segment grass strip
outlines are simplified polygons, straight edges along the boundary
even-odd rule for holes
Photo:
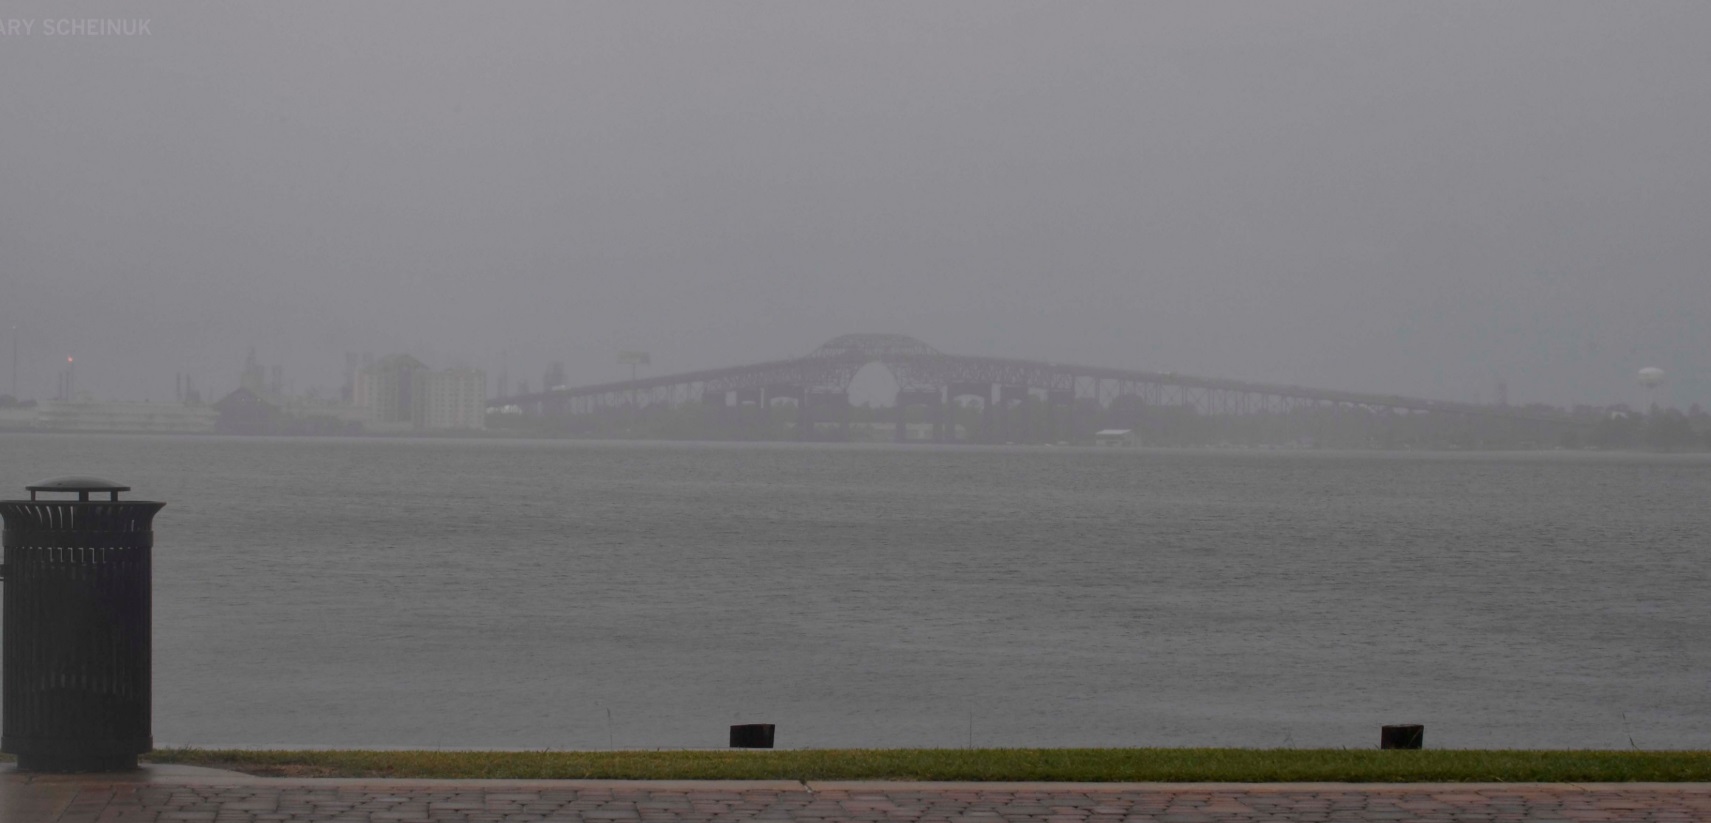
[[[224,750],[185,748],[160,750],[146,756],[147,761],[222,768],[260,776],[457,779],[840,780],[948,781],[1161,782],[1711,782],[1711,751],[1424,750],[1420,751],[1261,749],[897,749],[860,750],[519,752],[321,750],[317,751]]]

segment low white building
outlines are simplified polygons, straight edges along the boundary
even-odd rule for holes
[[[37,407],[33,406],[24,406],[0,407],[0,429],[28,429],[36,427],[38,414]]]
[[[167,433],[213,433],[220,415],[211,407],[173,403],[113,402],[109,403],[50,401],[39,404],[36,417],[36,428],[54,431]]]
[[[1133,447],[1141,445],[1139,436],[1133,429],[1107,429],[1096,432],[1094,436],[1095,445],[1111,447]]]

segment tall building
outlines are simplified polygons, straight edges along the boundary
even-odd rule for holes
[[[486,387],[485,373],[475,369],[448,369],[430,373],[427,377],[420,427],[431,429],[485,429]]]
[[[426,387],[422,378],[429,372],[428,367],[409,355],[398,354],[385,357],[359,371],[355,388],[355,405],[371,410],[373,423],[381,424],[415,424],[415,413]]]
[[[370,410],[372,423],[376,429],[485,429],[486,373],[473,369],[452,369],[435,371],[408,355],[395,353],[357,371],[354,393],[355,405]]]
[[[354,404],[354,397],[357,369],[358,371],[359,357],[356,352],[347,352],[344,379],[340,392],[342,401],[347,404]]]
[[[264,392],[265,371],[258,361],[255,347],[251,346],[248,351],[244,367],[240,377],[240,387],[248,389],[254,392]]]

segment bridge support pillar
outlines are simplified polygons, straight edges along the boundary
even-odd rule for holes
[[[831,391],[822,392],[806,391],[803,396],[798,415],[798,440],[827,440],[848,439],[851,421],[851,407],[846,393]],[[818,429],[821,422],[838,424],[839,429],[837,433],[823,436]]]
[[[1045,438],[1048,443],[1074,439],[1075,435],[1074,413],[1075,409],[1075,392],[1071,390],[1052,390],[1047,393],[1045,409],[1046,417],[1045,423],[1046,429]]]
[[[1031,394],[1026,386],[1000,385],[998,390],[996,439],[1001,442],[1027,442],[1031,435],[1028,404]]]
[[[776,437],[784,421],[788,419],[788,411],[775,416],[773,409],[776,400],[788,398],[796,402],[797,410],[794,436],[798,440],[802,439],[802,408],[805,404],[806,387],[798,384],[779,383],[765,386],[762,390],[765,427],[766,436]]]
[[[938,388],[910,389],[899,390],[896,398],[895,415],[895,442],[905,442],[908,438],[907,410],[913,406],[926,406],[930,411],[928,416],[936,430],[940,417],[939,410],[942,405],[942,390]],[[935,430],[930,439],[937,439],[938,434]]]
[[[765,418],[764,391],[759,388],[741,388],[734,391],[735,399],[734,417],[736,421],[740,439],[748,440],[757,439],[763,428],[762,422]]]
[[[947,424],[944,436],[947,441],[956,441],[956,428],[957,412],[960,407],[956,402],[961,398],[970,396],[982,398],[982,406],[979,421],[969,430],[965,432],[970,442],[991,442],[992,400],[993,384],[985,382],[957,382],[947,385],[944,401],[947,418]]]

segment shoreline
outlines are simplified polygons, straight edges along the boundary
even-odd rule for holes
[[[1602,456],[1691,457],[1711,455],[1711,449],[1662,451],[1647,449],[1558,448],[1386,448],[1217,445],[1172,445],[1109,447],[1082,442],[1062,443],[1005,443],[857,440],[830,440],[659,438],[513,434],[502,430],[449,430],[437,432],[367,432],[359,434],[246,434],[223,432],[183,432],[134,430],[92,431],[0,426],[0,436],[15,435],[74,437],[165,437],[192,440],[235,440],[265,442],[305,441],[372,442],[426,441],[433,442],[468,441],[514,443],[542,443],[754,446],[890,448],[960,450],[1070,450],[1103,454],[1159,454],[1372,455],[1484,456],[1541,454]]]

